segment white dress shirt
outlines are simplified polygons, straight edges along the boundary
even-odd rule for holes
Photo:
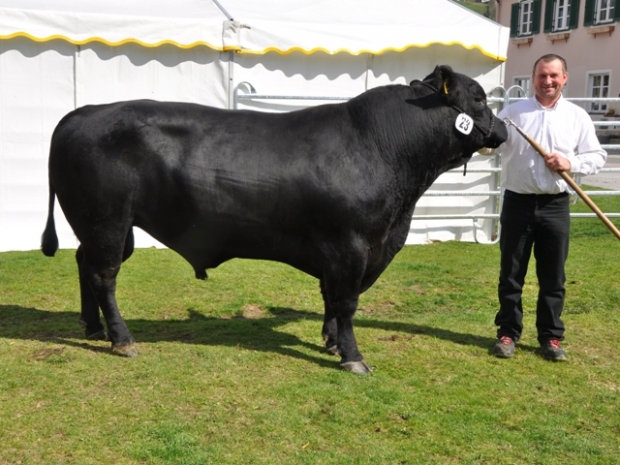
[[[545,108],[533,97],[513,104],[499,112],[498,119],[509,118],[548,152],[558,153],[568,158],[571,164],[570,173],[583,175],[596,174],[605,164],[607,157],[606,151],[602,149],[596,135],[594,126],[590,117],[585,110],[561,97],[552,108]],[[508,129],[508,139],[498,149],[502,159],[501,184],[503,188],[522,194],[554,194],[570,191],[569,187],[559,174],[551,171],[546,165],[543,157],[511,125]]]

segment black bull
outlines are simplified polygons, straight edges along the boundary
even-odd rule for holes
[[[506,128],[486,105],[486,95],[478,83],[446,66],[439,66],[422,81],[375,88],[341,104],[324,105],[284,114],[223,110],[193,104],[134,101],[79,108],[63,117],[53,133],[49,162],[50,197],[48,222],[42,239],[43,254],[53,256],[58,247],[53,217],[55,195],[80,243],[77,252],[82,305],[80,322],[89,338],[110,337],[113,352],[130,357],[138,353],[133,338],[118,309],[115,294],[116,277],[122,264],[134,251],[132,227],[136,225],[185,258],[192,265],[198,278],[206,278],[206,270],[234,257],[282,261],[319,279],[326,310],[322,332],[328,350],[341,355],[341,366],[350,371],[364,373],[371,371],[358,349],[353,330],[353,318],[360,294],[373,284],[404,244],[416,202],[442,172],[464,164],[478,148],[499,146],[507,137]],[[456,129],[457,114],[467,113],[476,125],[468,135]],[[107,326],[107,335],[99,317],[100,308]]]

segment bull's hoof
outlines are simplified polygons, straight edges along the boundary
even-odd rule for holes
[[[79,325],[84,329],[85,333],[85,337],[89,340],[94,340],[109,341],[108,335],[103,329],[92,332],[89,331],[87,322],[81,318],[78,321]]]
[[[334,355],[341,355],[337,345],[334,344],[334,345],[326,347],[326,350],[329,354]]]
[[[86,333],[86,337],[88,340],[109,341],[109,338],[107,334],[104,330],[100,330],[100,331],[90,334]]]
[[[348,372],[359,374],[368,374],[372,372],[372,368],[363,360],[359,361],[343,362],[339,365]]]
[[[112,344],[112,352],[113,354],[125,357],[133,357],[139,355],[138,349],[136,345],[132,343],[128,344]]]

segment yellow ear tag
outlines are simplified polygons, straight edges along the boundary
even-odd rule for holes
[[[443,83],[443,88],[444,94],[448,95],[448,90],[447,83],[445,80]]]

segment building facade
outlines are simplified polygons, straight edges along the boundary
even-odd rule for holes
[[[531,78],[534,60],[545,54],[554,53],[565,58],[568,64],[569,79],[563,95],[570,97],[596,97],[609,98],[620,97],[620,31],[614,32],[620,20],[620,0],[498,0],[496,21],[511,29],[505,72],[505,87],[520,86],[528,97],[532,95]],[[613,103],[589,102],[582,105],[595,119],[611,112],[620,113],[620,108],[615,108]],[[513,87],[510,96],[521,96],[519,89]]]

